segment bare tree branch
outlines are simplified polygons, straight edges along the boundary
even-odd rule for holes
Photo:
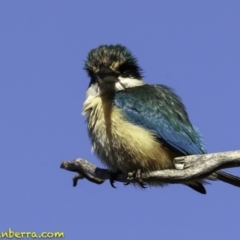
[[[236,167],[240,167],[240,151],[233,151],[229,152],[223,152],[211,154],[197,155],[184,156],[180,157],[174,159],[175,169],[156,171],[146,173],[142,173],[142,178],[144,182],[148,183],[148,181],[156,181],[164,183],[183,183],[198,179],[204,178],[208,176],[212,173],[220,169]],[[76,186],[79,179],[85,178],[92,182],[99,184],[103,183],[107,179],[111,179],[111,171],[104,169],[99,168],[86,160],[79,158],[72,161],[66,161],[61,164],[61,168],[70,171],[76,172],[79,174],[73,178],[73,185]],[[117,174],[115,180],[121,182],[138,182],[134,179],[130,179],[128,174]]]

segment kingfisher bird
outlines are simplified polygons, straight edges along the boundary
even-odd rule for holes
[[[184,105],[178,95],[171,89],[164,85],[156,85],[146,84],[143,79],[143,72],[138,64],[137,60],[125,46],[118,44],[116,45],[102,45],[97,48],[90,51],[85,62],[85,69],[90,79],[83,108],[83,112],[86,116],[86,120],[88,127],[88,132],[92,145],[93,151],[108,168],[113,173],[113,177],[110,181],[113,186],[114,174],[123,173],[149,172],[159,170],[174,169],[173,159],[180,156],[206,153],[202,139],[199,133],[193,126],[190,121]],[[210,179],[218,179],[236,186],[240,187],[240,178],[234,176],[228,173],[221,171],[217,171]],[[204,179],[183,183],[200,193],[205,194]],[[163,186],[167,184],[158,182],[149,182],[149,186]],[[139,184],[144,187],[140,180]]]

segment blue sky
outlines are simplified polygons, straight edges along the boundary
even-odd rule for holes
[[[115,1],[110,0],[98,1],[66,1],[61,0],[17,1],[1,0],[0,5],[0,111],[1,181],[0,232],[11,228],[15,231],[65,231],[65,239],[152,239],[186,239],[239,239],[240,233],[239,223],[240,219],[239,208],[240,189],[218,182],[206,186],[208,194],[203,196],[184,186],[174,185],[163,188],[150,188],[143,190],[116,183],[117,189],[113,189],[108,182],[98,186],[84,180],[73,189],[71,179],[75,175],[59,168],[62,161],[82,157],[101,167],[100,161],[91,153],[84,118],[81,113],[88,81],[87,75],[83,70],[83,63],[89,51],[101,44],[114,44],[119,43],[127,46],[139,60],[139,64],[144,69],[146,82],[165,84],[174,89],[183,99],[193,124],[197,126],[205,140],[208,152],[239,150],[240,114],[239,108],[240,68],[240,4],[239,0],[186,1],[131,1],[127,0]],[[230,170],[240,176],[239,169]]]

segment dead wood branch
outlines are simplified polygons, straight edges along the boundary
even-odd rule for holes
[[[142,178],[146,184],[149,181],[155,181],[166,183],[183,183],[198,179],[204,178],[208,176],[212,173],[218,170],[227,168],[238,167],[240,166],[240,151],[233,151],[229,152],[223,152],[210,154],[185,156],[174,159],[175,169],[156,171],[151,172],[142,174]],[[73,180],[74,186],[76,186],[78,180],[85,178],[92,182],[99,184],[103,183],[107,179],[111,179],[111,171],[105,169],[99,168],[86,160],[79,158],[72,161],[66,161],[61,164],[61,168],[70,171],[77,172],[78,174]],[[117,174],[115,180],[121,182],[128,182],[132,183],[137,181],[135,180],[130,180],[127,174]]]

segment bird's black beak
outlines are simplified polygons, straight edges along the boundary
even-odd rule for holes
[[[108,82],[114,82],[118,81],[119,74],[116,72],[106,67],[103,67],[96,73],[98,80],[99,83]]]

